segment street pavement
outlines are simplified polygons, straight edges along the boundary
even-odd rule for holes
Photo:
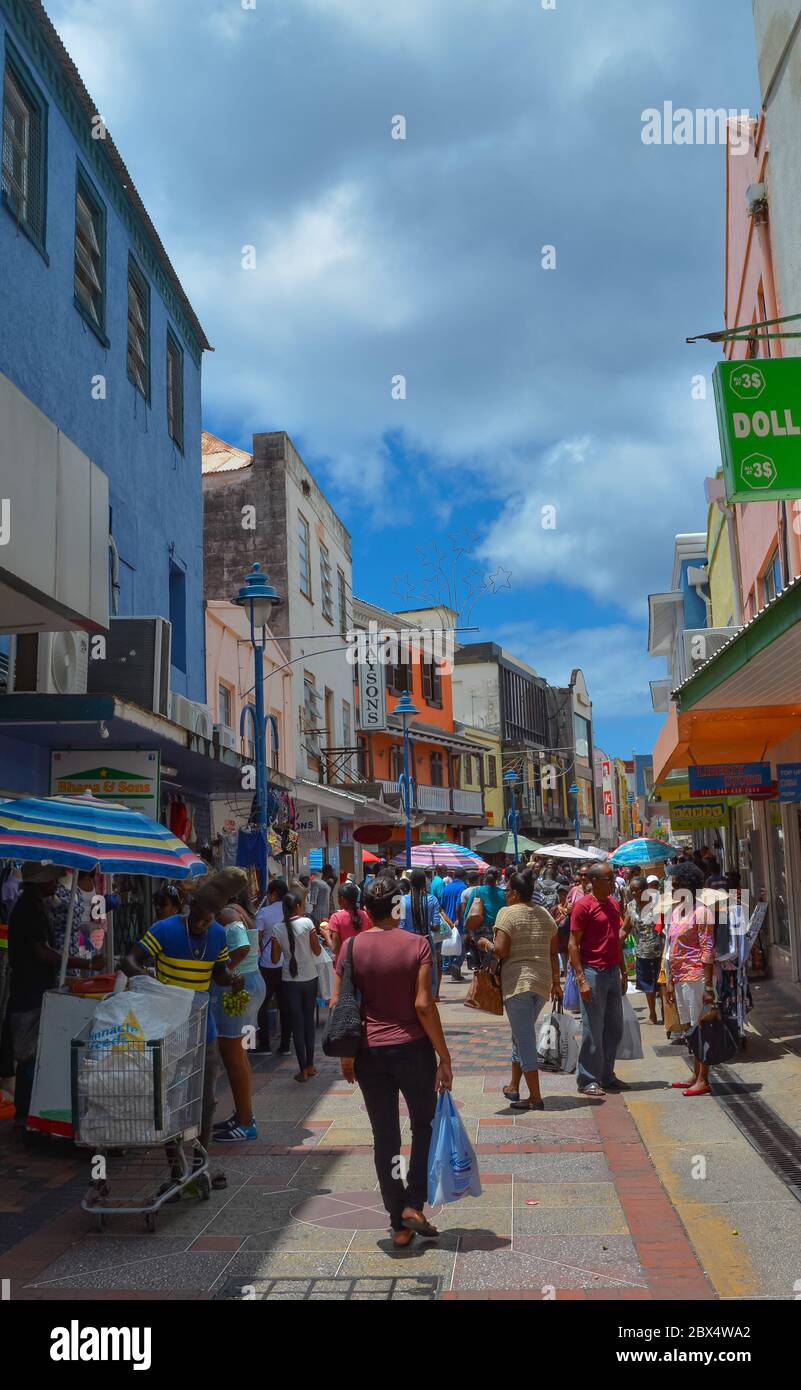
[[[187,1197],[161,1212],[156,1232],[147,1234],[142,1217],[117,1217],[99,1234],[78,1204],[87,1186],[88,1154],[57,1141],[45,1141],[29,1151],[0,1126],[0,1278],[9,1279],[11,1299],[432,1299],[793,1299],[801,1290],[801,1051],[797,1009],[774,985],[757,985],[748,1046],[723,1073],[716,1098],[686,1099],[669,1084],[689,1074],[685,1049],[668,1043],[662,1028],[643,1023],[645,1058],[616,1068],[632,1090],[594,1104],[577,1095],[574,1077],[543,1076],[546,1111],[514,1114],[500,1091],[508,1079],[509,1037],[507,1022],[462,1007],[466,986],[444,983],[442,1014],[454,1060],[454,1096],[478,1155],[484,1193],[434,1212],[443,1236],[436,1243],[416,1239],[409,1251],[393,1252],[375,1182],[369,1126],[358,1089],[345,1086],[336,1063],[318,1057],[319,1075],[304,1086],[293,1082],[294,1058],[255,1058],[259,1142],[213,1149],[213,1166],[224,1166],[230,1185],[206,1202]],[[130,1186],[153,1176],[148,1159],[125,1168]],[[630,995],[641,1020],[646,1018],[642,995]]]

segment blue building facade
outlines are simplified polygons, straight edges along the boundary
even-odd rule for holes
[[[3,66],[4,133],[0,233],[0,371],[109,477],[109,528],[119,559],[118,583],[110,595],[110,611],[120,616],[162,616],[172,621],[171,689],[195,701],[205,701],[201,447],[201,357],[209,345],[123,163],[39,0],[0,0],[0,62]]]

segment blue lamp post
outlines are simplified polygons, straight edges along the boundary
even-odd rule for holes
[[[405,840],[406,868],[411,870],[411,787],[409,767],[409,722],[418,712],[407,690],[401,696],[394,712],[401,717],[403,727],[404,769],[401,780],[404,800],[405,824]]]
[[[580,814],[579,791],[578,785],[574,782],[568,789],[570,795],[574,796],[574,821],[575,843],[577,848],[580,847]]]
[[[516,787],[518,780],[517,773],[512,769],[508,769],[503,776],[503,780],[509,789],[511,796],[511,809],[509,815],[509,823],[513,833],[514,841],[514,860],[516,866],[519,862],[518,831],[519,823],[519,815],[516,803]]]
[[[264,843],[266,856],[267,800],[266,722],[264,708],[264,654],[266,643],[265,630],[272,610],[280,601],[277,591],[270,583],[267,573],[263,572],[259,563],[254,563],[247,575],[236,601],[249,610],[251,644],[254,652],[255,700],[255,719],[253,715],[256,774],[257,829]],[[262,882],[262,889],[266,889],[266,883]]]

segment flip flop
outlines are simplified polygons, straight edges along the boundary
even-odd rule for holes
[[[538,1101],[534,1101],[530,1099],[511,1102],[510,1106],[513,1110],[522,1111],[536,1110],[540,1111],[544,1111],[545,1107],[543,1100]]]

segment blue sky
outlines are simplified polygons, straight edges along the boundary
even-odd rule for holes
[[[650,711],[648,682],[664,673],[645,653],[647,593],[669,586],[674,533],[705,529],[703,481],[719,461],[712,400],[692,399],[693,374],[710,373],[717,354],[683,339],[722,324],[724,153],[720,146],[645,146],[641,113],[652,106],[758,108],[750,0],[558,0],[553,11],[531,0],[262,0],[243,10],[242,0],[50,0],[48,7],[131,171],[216,352],[205,362],[205,426],[244,448],[254,431],[286,429],[339,510],[354,538],[354,590],[388,607],[426,593],[425,553],[435,542],[447,556],[473,539],[461,569],[497,576],[473,611],[474,640],[499,640],[557,684],[581,665],[594,701],[597,741],[615,755],[650,748],[660,723]],[[396,115],[406,118],[406,140],[390,138]],[[242,269],[242,247],[255,247],[255,270]],[[392,380],[406,377],[406,399],[392,399]],[[542,266],[542,247],[555,246],[556,269]]]

